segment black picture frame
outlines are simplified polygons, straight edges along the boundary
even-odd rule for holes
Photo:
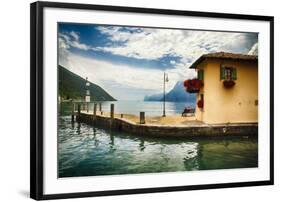
[[[206,189],[237,187],[267,185],[274,185],[274,75],[274,17],[270,16],[246,15],[221,13],[175,10],[128,7],[95,5],[68,3],[46,2],[36,2],[31,4],[30,9],[31,13],[30,22],[30,45],[31,49],[30,56],[30,97],[30,171],[30,197],[37,200],[55,199],[100,196],[112,195],[133,194],[146,193],[163,192],[180,191]],[[43,191],[43,127],[44,129],[43,120],[43,41],[44,41],[43,34],[43,9],[47,7],[52,8],[73,9],[88,10],[111,11],[135,13],[157,14],[183,16],[205,17],[231,19],[262,21],[266,21],[270,23],[270,87],[270,110],[269,108],[270,117],[270,180],[262,181],[256,181],[233,183],[210,184],[185,186],[163,187],[159,187],[138,189],[86,192],[44,195]]]

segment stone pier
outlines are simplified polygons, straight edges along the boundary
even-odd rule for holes
[[[85,113],[81,112],[76,115],[76,119],[77,121],[86,123],[94,126],[113,130],[126,132],[130,134],[140,135],[144,136],[163,137],[190,137],[213,136],[251,136],[258,137],[258,123],[232,124],[223,124],[209,125],[205,124],[197,125],[178,126],[168,125],[157,125],[140,123],[136,123],[123,118],[117,117],[113,115],[114,108],[111,108],[110,118],[102,115],[95,115],[95,118],[93,118],[93,114]]]

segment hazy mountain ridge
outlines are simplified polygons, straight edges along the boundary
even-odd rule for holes
[[[59,65],[58,67],[59,71],[59,94],[62,98],[67,99],[84,99],[86,91],[85,87],[86,81],[85,79],[74,73]],[[89,82],[90,84],[89,88],[91,97],[91,101],[115,101],[116,99],[114,98],[102,88],[99,86],[93,83]]]
[[[183,85],[183,81],[178,81],[173,88],[173,89],[166,93],[166,101],[175,102],[191,102],[195,103],[196,99],[196,95],[194,94],[187,93]],[[146,96],[144,97],[144,101],[163,101],[163,94],[153,94],[155,95]]]

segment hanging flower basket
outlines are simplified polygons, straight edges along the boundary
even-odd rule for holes
[[[187,92],[192,93],[197,93],[199,92],[201,87],[203,86],[203,82],[201,80],[197,79],[193,79],[191,80],[185,80],[183,84],[186,89]]]
[[[184,87],[187,87],[188,85],[189,80],[185,80],[183,83]]]
[[[198,108],[203,108],[204,107],[204,103],[203,100],[199,100],[197,103]]]
[[[235,81],[231,80],[224,80],[223,83],[224,87],[229,88],[233,87],[235,85]]]

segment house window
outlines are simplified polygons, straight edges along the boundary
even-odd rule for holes
[[[224,75],[226,80],[231,80],[232,78],[232,69],[230,68],[225,68],[224,74],[226,75]]]
[[[203,81],[204,77],[204,71],[202,70],[198,70],[198,79],[202,81]]]
[[[220,70],[220,80],[237,80],[237,72],[236,68],[230,67],[221,67]]]

